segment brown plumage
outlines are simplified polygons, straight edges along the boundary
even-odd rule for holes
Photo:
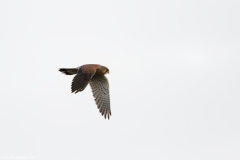
[[[59,71],[67,75],[70,75],[77,74],[73,79],[71,87],[72,93],[76,93],[84,90],[89,83],[90,83],[95,101],[100,112],[104,117],[109,119],[111,114],[110,103],[109,86],[107,78],[104,75],[107,73],[109,73],[109,69],[107,67],[95,64],[88,64],[75,68],[60,68]]]

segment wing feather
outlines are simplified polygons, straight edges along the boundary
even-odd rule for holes
[[[92,70],[88,70],[88,72],[83,72],[81,68],[80,67],[77,74],[73,79],[71,88],[72,92],[72,93],[76,93],[80,91],[83,91],[86,87],[95,73],[97,71]]]
[[[94,76],[90,82],[90,85],[92,89],[93,95],[95,99],[95,101],[100,112],[106,119],[106,116],[109,120],[111,114],[110,103],[109,86],[107,78],[103,75],[101,76]]]

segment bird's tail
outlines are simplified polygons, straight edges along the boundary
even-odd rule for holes
[[[60,68],[59,71],[67,75],[72,75],[77,74],[78,70],[78,68]]]

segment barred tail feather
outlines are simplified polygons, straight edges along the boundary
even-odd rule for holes
[[[78,71],[78,69],[76,68],[61,68],[58,70],[64,74],[69,75],[73,75],[77,73]]]

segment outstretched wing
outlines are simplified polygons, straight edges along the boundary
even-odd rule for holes
[[[76,93],[80,91],[83,91],[86,87],[92,78],[96,71],[96,70],[89,68],[91,69],[86,70],[86,69],[81,67],[78,71],[76,76],[73,79],[71,87],[72,93]]]
[[[103,75],[101,76],[94,76],[90,82],[90,85],[92,89],[93,95],[95,99],[95,101],[100,112],[106,119],[107,116],[109,120],[111,114],[110,103],[109,86],[107,78]]]

